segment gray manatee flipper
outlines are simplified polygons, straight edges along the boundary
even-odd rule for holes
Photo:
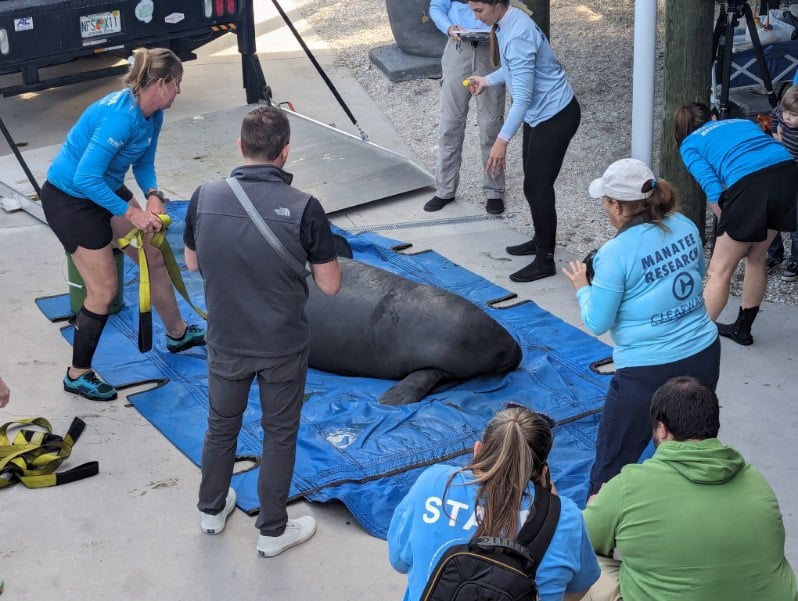
[[[437,384],[450,377],[445,371],[438,369],[431,368],[417,370],[410,373],[382,395],[379,400],[379,404],[395,406],[408,404],[417,402],[424,398]]]

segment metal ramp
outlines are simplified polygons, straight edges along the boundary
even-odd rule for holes
[[[291,126],[291,148],[285,169],[294,175],[293,185],[317,197],[328,214],[434,185],[433,175],[404,156],[293,111],[286,110]],[[165,125],[159,140],[157,167],[160,185],[175,198],[188,198],[199,183],[226,176],[242,161],[235,147],[243,116],[255,107],[249,104],[234,109],[209,113]]]
[[[287,169],[295,174],[295,181],[298,187],[320,199],[326,211],[330,213],[434,185],[434,179],[432,175],[406,158],[382,147],[295,113],[289,113],[292,130],[292,148]]]
[[[19,210],[23,210],[42,222],[47,224],[41,204],[33,201],[27,196],[18,190],[5,183],[0,180],[0,206],[8,212]]]

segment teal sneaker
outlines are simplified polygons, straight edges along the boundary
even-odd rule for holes
[[[173,338],[167,335],[167,340],[166,345],[168,350],[173,353],[178,353],[193,347],[205,345],[205,330],[195,325],[188,325],[182,337],[178,339]]]
[[[87,399],[95,401],[110,401],[117,398],[117,391],[92,370],[86,372],[74,380],[69,375],[68,369],[63,381],[63,386],[65,391],[82,396]]]

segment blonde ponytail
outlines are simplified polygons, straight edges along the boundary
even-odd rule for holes
[[[130,70],[123,81],[136,97],[149,85],[163,78],[166,83],[182,78],[183,70],[181,61],[171,50],[164,48],[156,48],[150,49],[141,47],[134,50],[132,56],[133,60]]]

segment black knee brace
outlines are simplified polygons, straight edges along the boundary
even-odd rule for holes
[[[87,310],[83,305],[75,318],[74,325],[73,359],[72,364],[74,368],[87,369],[91,368],[92,359],[99,341],[102,331],[108,319],[108,315],[100,315]]]

